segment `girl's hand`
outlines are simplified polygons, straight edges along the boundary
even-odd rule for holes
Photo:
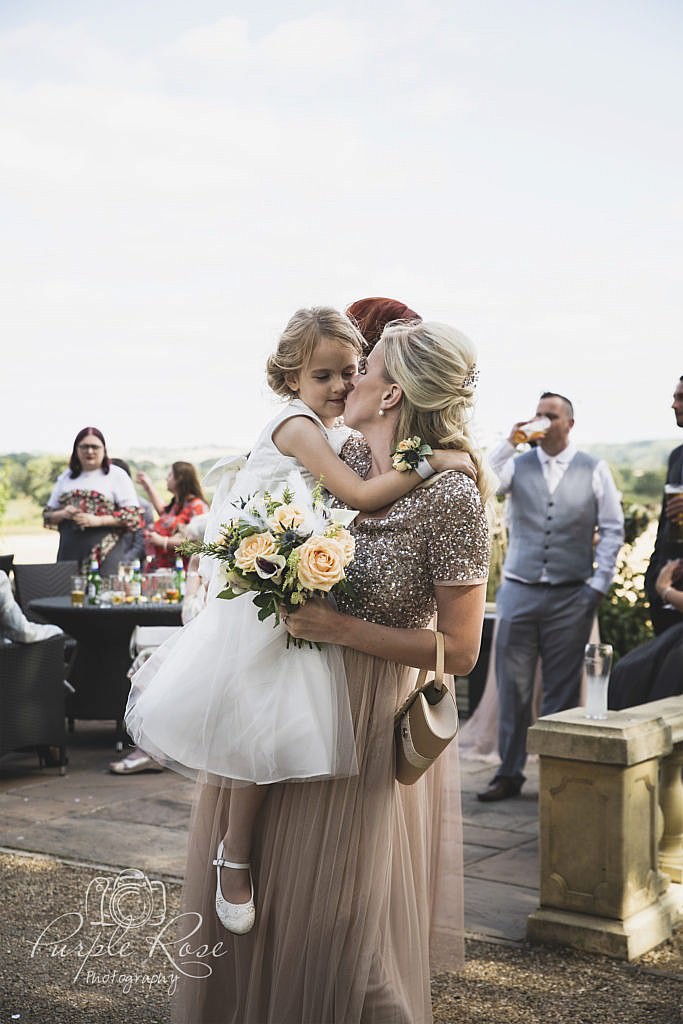
[[[168,539],[165,535],[161,535],[151,529],[148,534],[148,540],[152,545],[166,549],[168,545]]]
[[[143,471],[139,471],[136,475],[136,479],[139,484],[145,488],[145,490],[149,491],[152,485],[151,480],[147,473]]]
[[[281,620],[292,637],[318,643],[342,643],[343,629],[343,623],[346,617],[334,609],[328,600],[316,597],[310,599],[301,607],[294,611],[288,611],[285,606],[280,606],[280,612]]]
[[[462,472],[476,483],[477,478],[477,470],[475,464],[470,455],[466,452],[455,450],[435,450],[432,455],[428,457],[430,463],[437,472],[450,471]]]

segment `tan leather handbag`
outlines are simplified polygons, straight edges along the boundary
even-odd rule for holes
[[[419,779],[454,738],[458,730],[458,713],[455,697],[444,683],[444,638],[441,632],[435,630],[436,648],[436,673],[432,679],[426,681],[427,669],[421,669],[415,687],[397,710],[395,719],[396,779],[404,785],[411,785]]]

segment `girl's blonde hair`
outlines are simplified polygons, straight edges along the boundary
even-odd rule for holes
[[[469,453],[477,468],[477,485],[484,501],[488,499],[491,490],[480,454],[474,443],[469,426],[475,404],[476,368],[476,351],[471,341],[463,334],[450,326],[438,322],[398,321],[386,325],[382,335],[385,377],[401,386],[403,394],[393,442],[416,435],[435,448],[458,449]]]
[[[299,310],[291,317],[279,339],[276,351],[268,360],[266,368],[267,383],[276,394],[285,398],[291,398],[295,393],[286,382],[286,375],[301,371],[310,361],[317,345],[324,338],[348,345],[359,355],[363,352],[364,344],[362,336],[354,324],[345,316],[331,307],[322,306]]]

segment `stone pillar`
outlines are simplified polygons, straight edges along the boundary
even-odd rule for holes
[[[683,883],[683,744],[677,744],[671,754],[662,761],[660,777],[660,801],[664,822],[663,833],[659,848],[659,866],[674,882]]]
[[[666,940],[672,932],[671,915],[662,896],[670,882],[658,867],[659,820],[659,761],[672,751],[671,726],[645,706],[611,713],[606,721],[589,721],[581,708],[542,718],[528,731],[528,750],[540,756],[539,802],[540,828],[540,906],[528,919],[527,935],[531,941],[564,945],[630,960]]]

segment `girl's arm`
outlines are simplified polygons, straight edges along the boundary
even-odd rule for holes
[[[337,611],[325,599],[312,599],[294,612],[284,611],[286,627],[291,636],[315,642],[330,643],[348,647],[394,662],[419,668],[435,669],[435,641],[431,630],[388,627],[343,614]],[[468,675],[475,666],[479,653],[485,604],[486,587],[484,583],[472,585],[435,585],[437,607],[437,627],[445,635],[445,671],[455,675]]]
[[[368,480],[363,480],[337,456],[322,434],[318,426],[310,419],[304,416],[297,416],[289,419],[279,426],[273,435],[273,442],[282,454],[295,458],[317,479],[323,478],[325,488],[337,498],[352,508],[365,512],[374,512],[392,503],[423,481],[415,470],[400,472],[393,470]],[[463,456],[463,467],[468,457],[463,453],[437,452],[428,458],[436,473],[453,467],[452,455]]]

